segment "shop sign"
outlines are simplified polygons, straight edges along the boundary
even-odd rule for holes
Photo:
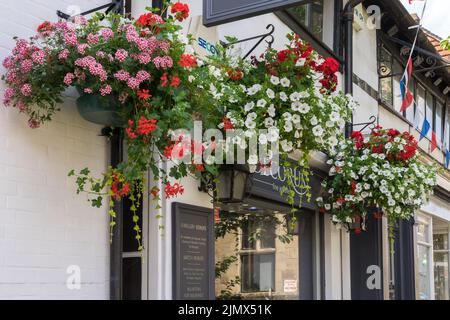
[[[310,0],[225,0],[203,0],[203,22],[205,26],[211,26],[221,24],[254,16],[285,9],[292,6],[301,5],[310,2]]]

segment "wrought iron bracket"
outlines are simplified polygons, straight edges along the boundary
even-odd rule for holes
[[[251,53],[265,40],[270,49],[271,48],[275,40],[273,34],[275,30],[275,29],[274,25],[270,24],[268,25],[267,25],[266,29],[269,30],[267,33],[247,38],[238,40],[230,43],[226,43],[222,41],[221,40],[221,45],[225,48],[227,48],[233,45],[257,39],[259,39],[255,45],[250,49],[244,57],[244,59],[250,56]]]
[[[377,117],[373,116],[372,115],[369,119],[371,120],[368,122],[352,124],[348,124],[347,127],[352,128],[360,126],[362,126],[359,131],[363,131],[370,126],[373,126],[371,129],[373,129],[373,128],[375,124],[377,121]]]
[[[124,6],[124,1],[122,0],[113,0],[112,2],[92,9],[88,10],[77,15],[78,16],[84,16],[101,10],[106,9],[105,14],[112,12],[118,13],[123,12]],[[63,19],[68,20],[74,17],[59,10],[57,10],[56,15],[57,13],[57,16]]]

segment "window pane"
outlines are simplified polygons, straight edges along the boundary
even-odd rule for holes
[[[414,124],[416,128],[422,125],[423,121],[425,118],[425,90],[422,86],[418,85],[417,88],[417,102],[415,120]]]
[[[122,266],[123,277],[123,281],[122,283],[123,287],[122,292],[124,300],[141,300],[142,291],[141,287],[142,285],[142,260],[139,256],[135,258],[124,258]]]
[[[442,123],[443,119],[443,106],[440,102],[436,100],[436,120],[435,128],[436,136],[439,148],[440,147],[442,147],[443,127]]]
[[[310,3],[302,5],[288,9],[288,12],[292,15],[294,19],[308,29],[317,39],[322,40],[323,32],[323,0],[315,0]]]
[[[428,237],[429,231],[429,226],[425,224],[421,223],[419,223],[417,227],[418,229],[417,239],[422,242],[429,243],[429,235]]]
[[[434,101],[434,97],[428,92],[427,91],[426,98],[426,118],[430,124],[430,128],[434,128],[434,124],[433,126],[434,120],[433,107]],[[432,130],[429,130],[429,131],[427,136],[430,140],[432,135]]]
[[[434,250],[447,250],[449,249],[448,244],[448,234],[444,234],[434,234],[433,237],[433,244]]]
[[[401,76],[396,76],[394,77],[393,86],[393,99],[394,99],[393,103],[394,109],[398,112],[400,112],[401,107],[402,103],[402,96],[400,88],[400,84]],[[393,69],[395,73],[399,73],[402,68],[400,64],[396,61],[394,61],[393,68]]]
[[[434,253],[434,269],[435,291],[435,300],[449,300],[449,256],[448,252],[446,253]]]
[[[256,243],[253,238],[253,237],[257,230],[255,220],[250,218],[245,222],[243,229],[242,227],[242,249],[256,249]]]
[[[275,254],[249,254],[241,256],[242,269],[242,292],[264,292],[275,291]]]
[[[430,289],[430,274],[429,265],[430,261],[429,256],[429,248],[425,246],[418,245],[418,288],[419,300],[428,300],[431,298]]]
[[[444,145],[445,148],[449,148],[450,146],[450,105],[448,105],[446,109],[447,109],[447,114],[445,124],[444,135],[444,140],[445,144]]]
[[[275,237],[276,239],[275,225],[274,223],[270,221],[271,222],[264,223],[264,225],[260,226],[261,238],[260,246],[262,249],[271,248],[275,248]]]

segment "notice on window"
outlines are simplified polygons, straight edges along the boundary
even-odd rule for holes
[[[296,293],[297,291],[297,280],[292,280],[288,279],[290,280],[284,280],[284,292],[287,293]]]

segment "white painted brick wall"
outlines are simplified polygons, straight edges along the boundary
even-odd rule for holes
[[[68,97],[53,122],[38,130],[30,130],[26,124],[26,117],[18,114],[16,110],[0,106],[0,299],[109,299],[109,248],[108,219],[105,208],[101,210],[90,208],[84,196],[76,196],[74,182],[66,176],[70,169],[81,169],[88,166],[98,172],[103,171],[108,163],[108,147],[105,138],[98,136],[101,127],[85,122],[77,113],[73,98]],[[14,45],[13,36],[28,38],[43,20],[56,21],[56,10],[69,11],[73,5],[78,5],[81,11],[106,3],[100,0],[0,0],[0,59],[4,60]],[[66,268],[71,265],[78,265],[81,269],[81,290],[69,290],[66,285]],[[4,84],[0,85],[0,93],[3,97]]]

